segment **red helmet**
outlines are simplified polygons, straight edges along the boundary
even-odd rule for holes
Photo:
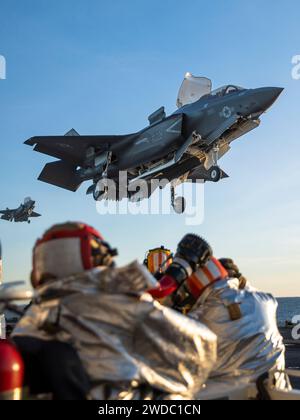
[[[5,340],[0,340],[0,400],[21,400],[23,382],[24,376],[24,366],[23,361],[18,351],[12,344]]]
[[[117,255],[117,251],[111,248],[103,239],[99,232],[93,228],[83,223],[71,222],[54,226],[43,235],[43,237],[36,242],[33,252],[33,263],[32,282],[34,287],[46,280],[66,277],[86,271],[98,266],[111,266],[113,257]]]

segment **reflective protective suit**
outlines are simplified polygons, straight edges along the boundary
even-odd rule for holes
[[[4,314],[0,314],[0,339],[5,339],[6,337],[6,322]]]
[[[284,370],[285,364],[285,350],[282,338],[277,327],[276,314],[278,304],[271,295],[257,291],[248,285],[241,291],[238,279],[227,279],[215,283],[206,289],[192,309],[189,316],[204,324],[216,334],[218,339],[218,359],[207,384],[207,390],[217,391],[227,386],[238,386],[255,381],[262,375],[271,370]],[[286,387],[285,376],[278,374],[276,387]],[[231,319],[234,312],[235,320]]]
[[[54,281],[39,288],[36,300],[19,323],[13,333],[13,338],[29,337],[45,341],[53,340],[63,343],[71,344],[76,350],[91,383],[90,397],[94,399],[113,399],[154,398],[153,392],[164,398],[196,398],[216,362],[216,337],[208,328],[168,308],[162,306],[151,298],[145,291],[153,286],[155,281],[145,268],[136,262],[126,267],[117,269],[93,270],[64,279]]]

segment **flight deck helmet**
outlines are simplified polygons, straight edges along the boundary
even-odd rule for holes
[[[33,259],[32,282],[34,288],[46,281],[62,278],[78,274],[96,267],[111,267],[114,263],[114,258],[117,254],[117,250],[110,247],[97,230],[86,224],[78,222],[67,222],[67,223],[55,225],[48,230],[36,243],[33,250]]]

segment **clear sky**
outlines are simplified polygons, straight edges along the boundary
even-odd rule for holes
[[[34,152],[22,142],[33,135],[63,134],[73,127],[82,134],[124,134],[143,128],[147,123],[147,116],[163,104],[169,114],[174,111],[177,92],[186,71],[212,78],[215,87],[230,83],[248,87],[275,86],[285,87],[285,92],[264,118],[260,127],[233,144],[231,152],[221,161],[221,166],[231,177],[217,184],[207,184],[205,188],[205,218],[203,224],[192,228],[211,242],[217,256],[230,256],[236,260],[244,273],[258,287],[280,296],[300,296],[300,198],[299,131],[300,81],[292,80],[292,56],[300,54],[299,29],[300,5],[298,0],[277,1],[203,0],[117,0],[111,1],[85,0],[0,0],[0,52],[7,60],[7,80],[0,80],[0,208],[15,207],[27,196],[32,196],[38,202],[37,209],[44,217],[33,221],[31,225],[0,222],[0,236],[3,244],[6,280],[28,279],[31,261],[31,249],[37,237],[53,223],[72,219],[85,221],[97,227],[110,242],[120,249],[120,265],[136,258],[142,259],[147,248],[163,244],[174,249],[179,239],[189,230],[183,216],[100,216],[91,197],[85,197],[86,184],[75,194],[36,181],[36,177],[49,158]]]

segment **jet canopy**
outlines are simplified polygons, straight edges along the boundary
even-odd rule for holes
[[[200,99],[202,97],[210,94],[212,89],[212,83],[210,79],[203,77],[195,77],[190,73],[186,73],[186,74],[179,91],[177,101],[177,107],[179,108],[186,105],[193,103]]]
[[[238,86],[232,85],[228,85],[224,86],[212,91],[209,96],[222,97],[236,92],[246,90],[243,88]]]
[[[197,101],[201,98],[205,96],[210,97],[222,97],[236,92],[246,90],[242,87],[232,85],[228,85],[224,86],[212,91],[212,83],[210,79],[203,77],[195,77],[190,73],[186,73],[185,77],[179,90],[177,101],[177,108],[193,103]]]

